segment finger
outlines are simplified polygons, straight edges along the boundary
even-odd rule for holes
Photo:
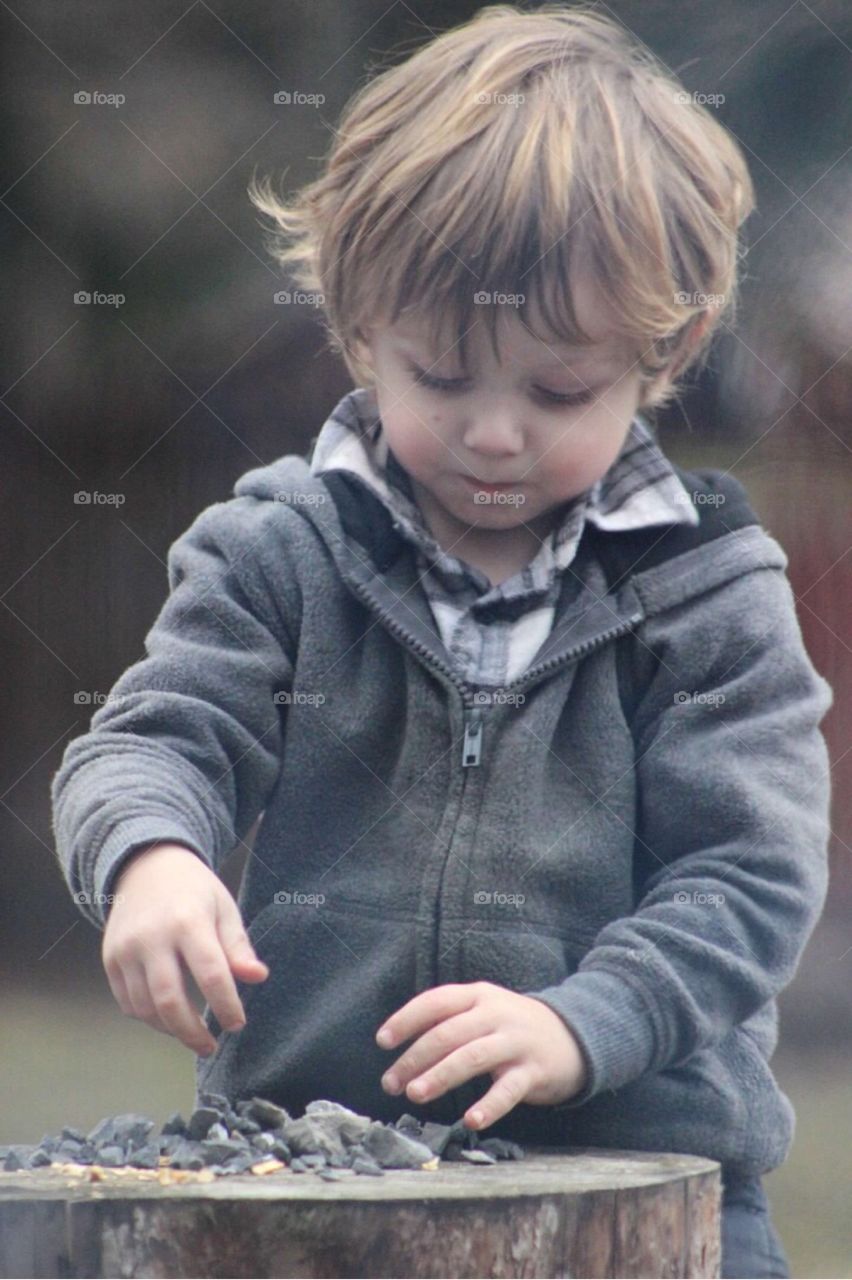
[[[226,955],[218,936],[212,927],[206,927],[199,931],[189,931],[182,943],[182,955],[196,982],[223,1030],[232,1032],[240,1030],[247,1022]]]
[[[123,969],[123,974],[127,996],[130,1006],[130,1015],[145,1023],[155,1029],[168,1034],[167,1029],[160,1021],[149,994],[144,967],[140,964],[126,963]]]
[[[435,1023],[472,1008],[479,993],[480,983],[474,982],[463,984],[445,984],[420,993],[394,1013],[377,1032],[377,1043],[384,1048],[391,1048],[432,1027]]]
[[[188,995],[182,972],[173,953],[167,953],[158,957],[157,961],[149,966],[146,972],[149,993],[158,1019],[168,1033],[174,1036],[197,1054],[212,1053],[216,1047],[216,1042]]]
[[[413,1101],[419,1103],[439,1097],[448,1090],[458,1086],[472,1078],[495,1070],[505,1065],[505,1041],[498,1034],[491,1034],[468,1042],[411,1082],[406,1089],[407,1096]]]
[[[461,1046],[479,1039],[494,1029],[486,1023],[481,1010],[477,1008],[439,1022],[431,1030],[420,1036],[400,1058],[389,1067],[382,1079],[382,1084],[390,1094],[400,1093],[409,1082],[414,1080]]]
[[[465,1113],[464,1122],[468,1127],[478,1129],[487,1128],[509,1112],[527,1096],[530,1086],[529,1070],[520,1066],[507,1068],[480,1101],[476,1103]]]
[[[126,984],[120,968],[116,965],[104,966],[112,993],[122,1012],[128,1016],[133,1016],[133,1007],[129,997]]]
[[[259,959],[244,927],[239,909],[231,896],[227,895],[225,899],[220,898],[217,910],[217,927],[220,940],[231,967],[239,969],[241,980],[253,982],[263,981],[269,974],[268,966]]]

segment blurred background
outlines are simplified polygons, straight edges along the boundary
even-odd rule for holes
[[[0,1142],[34,1142],[68,1122],[87,1128],[109,1112],[140,1111],[158,1119],[193,1104],[192,1056],[178,1043],[121,1014],[101,968],[101,935],[80,916],[60,875],[50,832],[49,783],[68,741],[86,730],[97,703],[127,666],[144,656],[143,639],[165,598],[167,548],[205,506],[228,498],[239,475],[290,451],[303,453],[349,383],[343,364],[329,354],[315,310],[273,301],[286,282],[263,247],[261,223],[245,192],[253,172],[273,174],[288,192],[315,175],[341,108],[377,60],[400,59],[425,39],[474,15],[479,3],[406,0],[149,1],[85,0],[72,6],[28,0],[0,7],[3,175],[0,215],[4,245],[0,540],[0,645],[2,652],[0,771],[0,950],[2,1015]],[[807,649],[836,694],[824,723],[834,777],[829,901],[794,981],[781,997],[781,1040],[773,1065],[799,1116],[793,1155],[765,1184],[796,1276],[852,1276],[848,1190],[850,1183],[852,991],[852,735],[852,165],[852,10],[846,0],[700,0],[615,0],[599,8],[616,16],[673,69],[690,92],[716,96],[715,110],[746,152],[757,191],[736,331],[723,330],[707,367],[657,420],[660,441],[676,463],[728,468],[744,483],[765,526],[785,547]],[[224,877],[236,892],[244,855],[233,855]],[[86,505],[74,501],[80,491],[103,495]]]

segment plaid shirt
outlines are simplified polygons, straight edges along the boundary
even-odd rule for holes
[[[586,519],[606,530],[621,530],[659,524],[700,522],[687,492],[655,440],[648,423],[635,415],[620,454],[602,478],[567,505],[562,522],[546,537],[530,564],[495,586],[481,570],[443,550],[426,526],[409,484],[408,475],[389,448],[371,391],[357,387],[339,402],[314,441],[309,465],[313,475],[340,468],[357,476],[389,509],[399,532],[415,546],[418,572],[444,646],[464,678],[473,683],[502,686],[524,673],[550,632],[560,588],[560,573],[573,562]]]

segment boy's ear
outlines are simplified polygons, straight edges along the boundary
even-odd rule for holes
[[[373,364],[373,355],[371,345],[368,338],[359,331],[358,335],[354,338],[351,344],[351,351],[355,358],[363,365],[368,368],[372,368]]]
[[[709,310],[701,314],[694,320],[677,356],[670,361],[668,366],[654,381],[650,386],[649,390],[653,390],[664,383],[668,379],[674,380],[689,364],[694,350],[705,333],[710,323],[711,317]]]

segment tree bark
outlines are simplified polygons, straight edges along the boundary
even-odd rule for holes
[[[284,1169],[261,1177],[248,1174],[166,1186],[109,1171],[100,1183],[48,1169],[0,1174],[0,1275],[36,1277],[545,1277],[719,1277],[721,1173],[717,1162],[690,1156],[577,1148],[527,1148],[526,1159],[487,1166],[442,1162],[436,1170],[387,1171],[383,1178],[353,1175],[334,1182]]]

